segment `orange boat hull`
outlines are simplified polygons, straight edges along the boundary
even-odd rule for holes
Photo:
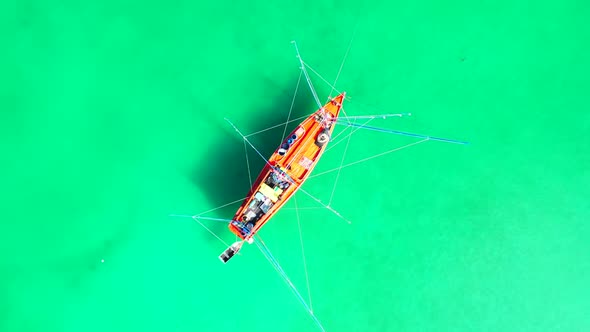
[[[309,176],[325,150],[334,129],[334,125],[340,113],[346,93],[342,93],[331,100],[307,118],[292,132],[272,155],[251,188],[246,198],[235,214],[229,226],[230,230],[243,240],[250,240],[296,192]]]

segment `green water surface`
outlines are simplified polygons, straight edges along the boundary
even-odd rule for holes
[[[225,246],[191,219],[171,218],[169,213],[195,214],[243,197],[249,186],[243,140],[223,121],[226,116],[246,133],[260,130],[286,120],[300,71],[291,40],[297,40],[304,59],[330,82],[334,81],[351,40],[350,49],[336,86],[350,95],[344,107],[348,115],[411,112],[413,116],[373,121],[372,125],[471,141],[467,146],[428,141],[308,180],[304,188],[351,220],[350,225],[326,210],[307,209],[299,211],[313,310],[329,331],[590,331],[590,81],[590,5],[584,1],[499,1],[337,2],[333,1],[265,2],[7,0],[0,3],[0,331],[298,331],[320,331],[293,294],[254,246],[245,246],[242,254],[223,266],[216,257]],[[307,301],[308,296],[294,200],[259,233]],[[324,171],[419,141],[413,138],[360,131],[325,154],[315,172]],[[252,137],[252,141],[267,157],[280,143],[283,127]],[[315,110],[314,100],[302,81],[291,117],[301,117]],[[224,225],[206,224],[228,243],[234,240]],[[323,101],[331,89],[312,73],[312,79]],[[254,176],[263,164],[252,149],[248,155]],[[232,218],[236,205],[208,214],[220,218]],[[298,207],[318,206],[301,192],[297,197]]]

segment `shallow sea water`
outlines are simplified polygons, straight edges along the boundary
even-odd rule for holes
[[[404,3],[374,2],[306,2],[279,5],[260,1],[238,4],[174,1],[32,1],[0,3],[0,145],[2,149],[0,223],[0,331],[319,331],[295,297],[254,246],[245,246],[241,255],[223,266],[216,257],[225,247],[191,219],[170,218],[168,214],[195,214],[243,197],[249,184],[243,141],[223,120],[226,116],[247,134],[286,121],[300,69],[290,40],[297,40],[305,61],[332,83],[350,43],[351,47],[336,86],[351,97],[344,105],[348,115],[411,112],[412,116],[371,122],[383,127],[471,141],[466,147],[429,141],[341,170],[331,205],[353,223],[349,225],[325,210],[305,209],[300,212],[313,309],[328,331],[582,331],[590,329],[589,254],[590,124],[589,4],[571,0],[556,2],[502,1],[477,5],[467,1]],[[260,233],[304,297],[308,297],[293,200]],[[316,169],[317,173],[418,141],[412,138],[358,131],[351,140],[343,159],[346,141],[326,153]],[[328,203],[337,177],[334,172],[309,179],[305,189]],[[313,98],[304,83],[300,84],[291,117],[300,117],[315,110]],[[270,155],[281,141],[282,127],[251,138],[264,155]],[[322,100],[331,90],[316,75],[311,76]],[[209,227],[229,243],[234,239],[222,224]],[[210,217],[231,218],[236,205],[213,212]],[[255,176],[263,164],[250,149],[249,158]],[[299,193],[298,207],[316,207],[313,201]]]

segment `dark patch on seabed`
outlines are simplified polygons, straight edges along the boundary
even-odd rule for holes
[[[248,194],[250,183],[243,140],[232,130],[228,130],[229,135],[223,136],[209,147],[210,154],[207,160],[196,166],[191,177],[194,184],[203,188],[211,207],[216,207],[244,197]],[[293,89],[297,82],[286,83],[284,89],[277,89],[276,85],[269,86],[269,91],[276,91],[276,95],[267,99],[267,106],[254,110],[244,110],[244,112],[252,115],[245,120],[251,123],[234,123],[245,135],[284,123],[287,119],[293,98]],[[276,150],[282,140],[285,129],[283,125],[249,137],[250,141],[266,159]],[[304,93],[299,93],[295,99],[291,113],[290,119],[296,119],[312,113],[316,110],[312,98]],[[266,162],[249,146],[247,146],[248,156],[250,167],[251,180],[255,181]],[[242,202],[239,202],[207,214],[207,216],[230,219]],[[226,227],[223,223],[215,223],[207,226],[216,233],[224,231]],[[303,119],[289,123],[287,127],[287,133],[294,129]],[[250,132],[243,128],[253,128]]]

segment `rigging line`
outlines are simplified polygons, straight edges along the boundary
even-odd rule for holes
[[[267,260],[291,290],[302,305],[311,317],[315,319],[315,318],[309,307],[305,302],[305,301],[301,295],[288,277],[284,271],[280,266],[277,261],[275,261],[270,253],[266,247],[266,249],[256,241],[255,243],[260,251]],[[320,323],[318,323],[323,332],[324,330]]]
[[[265,249],[266,254],[272,259],[273,264],[279,272],[285,275],[287,275],[277,259],[273,256],[268,247],[264,242],[260,235],[256,234],[254,236],[256,237],[257,241],[253,242],[258,246],[261,248]]]
[[[246,142],[247,141],[243,140],[244,144],[245,158],[246,158],[248,174],[250,186],[251,188],[253,184],[252,181],[251,172],[250,167],[248,154]]]
[[[312,310],[308,306],[301,295],[296,287],[292,282],[285,271],[280,264],[278,260],[274,256],[268,247],[259,235],[256,235],[258,241],[255,242],[260,249],[262,249],[263,254],[268,257],[270,262],[284,279],[284,280],[288,282],[289,286],[295,291],[298,296],[300,300],[308,311],[313,314]]]
[[[350,128],[352,131],[352,127],[350,127],[346,126],[345,129],[340,132],[334,137],[333,136],[330,140],[330,142],[334,141],[345,132]],[[330,149],[326,149],[326,153],[328,150]]]
[[[225,118],[225,119],[236,131],[258,154],[265,162],[271,169],[273,171],[285,176],[288,181],[292,184],[297,185],[295,186],[299,187],[299,183],[298,185],[287,173],[277,171],[276,167],[271,164],[269,160],[265,158],[262,154],[239,130],[229,119]]]
[[[281,123],[276,125],[263,129],[256,132],[251,133],[247,135],[245,135],[245,137],[249,137],[260,133],[265,132],[272,129],[283,126],[296,121],[306,118],[310,115],[309,114],[283,123]]]
[[[309,176],[309,178],[313,178],[322,175],[333,172],[333,171],[337,171],[338,169],[348,167],[359,163],[367,161],[371,159],[385,155],[394,152],[413,146],[427,141],[431,139],[427,138],[423,138],[425,139],[419,141],[408,144],[385,152],[369,157],[350,163],[337,168],[336,168],[316,174]]]
[[[303,189],[300,186],[298,190],[302,191],[305,194],[321,205],[343,220],[349,224],[352,222],[342,216],[341,214],[330,206],[323,203],[322,201]]]
[[[197,222],[198,223],[227,247],[229,247],[228,243],[224,241],[215,233],[210,229],[203,224],[200,220],[204,220],[219,221],[227,224],[228,223],[232,221],[234,221],[229,219],[213,218],[207,217],[193,216],[187,215],[171,214],[168,216],[175,217],[181,217],[190,218]]]
[[[282,140],[284,140],[289,120],[293,109],[297,94],[301,79],[301,78],[303,71],[300,71],[298,79],[293,96],[290,107],[287,119],[287,121],[285,124],[284,130],[282,136]]]
[[[192,216],[193,219],[198,220],[202,220],[217,221],[222,222],[227,224],[233,221],[232,219],[217,218],[209,217],[196,216]]]
[[[293,289],[297,290],[288,277],[288,276],[276,258],[272,254],[269,249],[265,244],[261,237],[258,235],[256,235],[256,240],[258,240],[254,242],[261,252],[265,257],[271,264],[287,284]],[[308,311],[310,310],[301,295],[300,300],[304,305]],[[300,295],[300,292],[295,293]]]
[[[313,312],[313,308],[311,294],[309,279],[309,278],[304,247],[300,219],[297,200],[294,196],[295,209],[298,226],[300,241],[302,253],[303,262],[306,279],[307,288],[308,292],[308,296],[310,308],[310,311]]]
[[[331,205],[333,198],[337,185],[341,171],[342,168],[340,167],[343,165],[345,158],[350,142],[352,135],[349,135],[348,138],[347,145],[346,143],[345,149],[342,155],[340,166],[334,184],[330,197],[328,204],[328,206]]]
[[[381,119],[385,119],[389,117],[396,117],[411,116],[411,113],[396,113],[392,114],[380,114],[370,115],[350,116],[342,116],[338,117],[338,120],[343,119],[364,119],[368,118],[375,119],[379,118]]]
[[[195,216],[199,216],[207,213],[212,212],[227,206],[238,203],[239,202],[243,201],[248,197],[244,197],[244,198],[239,199],[225,204],[212,209],[206,211],[198,214]]]
[[[195,219],[204,220],[217,221],[222,222],[227,224],[228,223],[234,221],[230,219],[216,218],[208,217],[204,217],[192,215],[185,215],[173,214],[168,215],[171,217],[178,217]]]
[[[306,63],[302,62],[304,65],[305,66],[308,68],[322,80],[329,86],[330,86],[332,90],[337,92],[338,94],[342,94],[342,92],[338,90],[332,85],[322,76],[310,66]],[[342,107],[341,109],[345,116],[347,116],[345,109]]]
[[[309,86],[313,96],[319,108],[322,108],[322,105],[314,88],[308,73],[306,69],[305,68],[305,64],[302,59],[299,51],[298,48],[296,41],[291,41],[294,45],[297,54],[297,58],[299,59],[301,66],[301,70],[302,68],[305,77]]]
[[[188,218],[192,218],[195,216],[191,215],[187,215],[173,214],[169,214],[169,217],[177,217]]]
[[[338,92],[338,94],[342,94],[342,92],[337,89],[327,80],[308,64],[302,61],[301,62],[304,66],[308,68],[330,87],[334,91]],[[342,113],[347,117],[348,115],[344,109],[344,107],[342,107]],[[331,91],[330,94],[332,94]]]
[[[360,129],[364,129],[381,132],[399,135],[420,138],[426,138],[435,141],[439,141],[449,143],[457,144],[461,144],[465,145],[469,142],[456,140],[437,137],[400,131],[393,130],[375,127],[362,125],[358,125],[350,123],[343,124],[349,126],[356,127]]]
[[[369,109],[386,112],[389,109],[382,106],[372,105],[363,103],[358,101],[358,99],[352,99],[349,101],[362,109]]]
[[[228,244],[220,238],[220,237],[207,227],[200,221],[196,218],[192,218],[198,223],[221,242],[227,247],[229,247],[229,244]]]
[[[343,60],[337,76],[335,80],[333,85],[336,86],[337,81],[339,77],[344,64],[347,58],[353,42],[358,26],[358,20],[353,31],[353,33],[349,42],[349,44]],[[347,118],[348,116],[344,108],[342,108],[342,111]]]
[[[304,62],[302,62],[304,66],[308,68],[324,82],[330,87],[331,87],[333,91],[335,91],[339,94],[343,93],[342,92],[338,90],[331,84],[321,75],[319,73],[306,63]]]
[[[362,128],[356,128],[353,130],[345,136],[343,137],[338,141],[332,144],[331,145],[331,146],[326,149],[326,153],[327,152],[332,149],[337,145],[339,144],[347,138],[351,136],[355,133],[361,129]],[[372,121],[373,119],[374,118],[370,118],[365,122],[362,124],[365,125]],[[341,135],[339,134],[334,138],[334,139]],[[342,126],[342,123],[335,122],[337,123],[335,124],[341,124]],[[346,126],[352,128],[354,128],[351,126]],[[347,125],[349,123],[347,123],[343,125]],[[344,131],[340,133],[342,134]]]
[[[346,51],[344,56],[337,74],[333,84],[332,90],[330,92],[328,96],[332,95],[332,91],[336,85],[337,82],[346,60],[352,45],[352,43],[354,39],[358,25],[359,24],[357,24],[354,29]]]
[[[411,113],[399,113],[395,114],[379,114],[375,115],[357,116],[352,116],[338,117],[337,121],[344,118],[349,119],[369,119],[363,125],[363,126],[367,124],[371,121],[378,118],[383,119],[390,117],[396,117],[411,116]],[[349,136],[345,136],[339,141],[331,145],[327,150],[328,151],[348,137]],[[343,130],[331,140],[335,140],[347,130]],[[335,122],[341,125],[346,124],[350,124],[350,121],[346,121],[346,123],[339,122],[341,123]],[[361,128],[356,128],[349,135],[353,134]],[[346,128],[354,128],[351,126],[346,126]]]
[[[273,167],[273,166],[252,143],[248,140],[248,138],[244,136],[241,132],[229,119],[225,118],[225,119],[234,129],[246,142],[250,145],[265,162],[267,164],[271,167]]]
[[[243,140],[244,144],[245,154],[247,165],[248,174],[250,186],[250,188],[254,187],[253,186],[252,180],[250,167],[248,154],[247,147],[245,139]],[[239,240],[238,239],[238,235],[236,233],[235,235],[235,241]],[[253,189],[249,189],[251,190]]]
[[[319,320],[305,301],[302,296],[278,262],[271,253],[269,248],[265,245],[262,239],[258,235],[257,237],[258,241],[255,241],[256,245],[264,256],[275,269],[279,274],[295,295],[300,302],[308,312],[311,317],[320,329],[324,332],[326,331],[323,326]]]

